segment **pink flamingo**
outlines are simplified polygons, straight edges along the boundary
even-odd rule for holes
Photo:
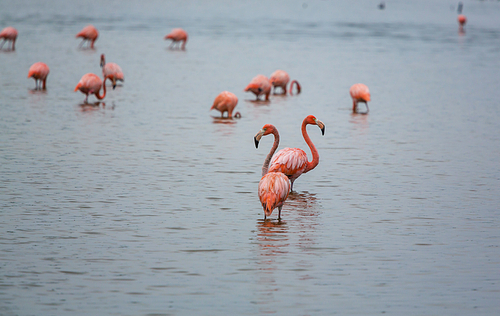
[[[101,59],[100,66],[102,67],[103,75],[104,78],[108,78],[112,81],[113,87],[114,90],[116,86],[116,81],[124,81],[124,75],[121,68],[115,63],[106,63],[104,54],[101,55]],[[104,85],[106,80],[105,79],[103,83]]]
[[[282,207],[288,196],[291,189],[290,186],[290,182],[286,175],[280,172],[268,172],[268,169],[270,161],[279,144],[279,134],[274,125],[266,124],[254,137],[255,145],[257,149],[261,138],[266,135],[273,134],[274,136],[274,143],[264,162],[262,169],[262,177],[259,183],[258,190],[258,195],[264,210],[264,219],[271,215],[274,209],[278,208],[279,212],[278,216],[278,220],[280,220]]]
[[[315,117],[313,115],[309,115],[303,120],[301,129],[303,137],[305,141],[311,150],[313,159],[309,162],[306,154],[302,149],[296,148],[285,148],[277,152],[272,158],[269,169],[269,172],[280,172],[285,174],[290,179],[291,183],[290,190],[293,190],[293,186],[294,182],[301,174],[306,173],[314,169],[319,163],[319,155],[317,150],[307,133],[306,126],[310,124],[316,125],[321,129],[322,135],[324,135],[325,125]]]
[[[188,35],[186,31],[180,28],[174,28],[171,32],[164,37],[165,40],[170,39],[172,40],[172,42],[169,47],[169,48],[173,48],[177,42],[178,46],[179,46],[181,41],[182,43],[181,49],[184,50],[188,37]]]
[[[354,84],[350,89],[350,94],[353,101],[353,113],[358,113],[357,110],[358,103],[364,103],[366,106],[367,110],[364,114],[368,113],[369,110],[367,102],[371,101],[370,100],[370,93],[368,88],[366,85],[358,83],[359,84]]]
[[[238,102],[238,99],[235,94],[232,93],[227,91],[223,91],[216,97],[212,106],[210,110],[216,109],[217,110],[221,112],[221,119],[226,111],[227,113],[228,111],[228,118],[232,118],[232,113]],[[235,115],[236,118],[240,118],[241,116],[240,112],[236,112]]]
[[[87,73],[81,78],[74,91],[79,90],[86,95],[84,102],[87,103],[89,94],[95,94],[98,100],[102,100],[106,95],[106,86],[100,78],[96,75],[91,73]],[[103,87],[103,94],[99,95],[101,87]],[[105,77],[104,80],[109,79],[109,77]]]
[[[274,89],[274,94],[278,86],[282,89],[282,94],[286,94],[287,92],[287,85],[290,80],[290,77],[287,72],[286,72],[282,70],[276,70],[275,72],[271,74],[270,79],[272,85]],[[297,80],[293,80],[290,85],[290,94],[293,95],[293,85],[295,84],[297,89],[297,93],[298,95],[301,91],[301,87]]]
[[[82,42],[80,43],[79,47],[83,47],[82,46],[85,41],[89,41],[90,43],[90,48],[94,50],[94,43],[97,39],[99,34],[96,28],[92,25],[89,25],[85,27],[76,35],[76,38],[80,38],[79,37],[83,38]]]
[[[43,89],[44,91],[46,88],[46,80],[49,73],[49,68],[45,63],[41,62],[37,62],[32,65],[29,69],[28,78],[34,78],[36,86],[35,90]],[[40,88],[39,85],[39,80],[40,82]],[[43,88],[42,86],[43,83]]]
[[[15,42],[17,38],[18,32],[15,28],[11,27],[5,27],[0,33],[0,39],[3,39],[3,41],[1,45],[0,44],[0,49],[2,49],[5,42],[10,41],[11,41],[11,50],[14,51],[15,49]]]
[[[244,90],[244,91],[249,92],[249,91],[255,94],[256,96],[256,100],[259,100],[259,96],[261,95],[265,95],[265,101],[269,100],[269,96],[271,91],[272,86],[270,81],[266,76],[262,75],[256,75],[258,76],[254,77]]]
[[[458,17],[459,27],[459,31],[460,33],[464,33],[464,27],[467,21],[467,19],[465,15],[461,14]]]

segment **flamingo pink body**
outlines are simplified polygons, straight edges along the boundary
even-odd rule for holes
[[[17,30],[15,28],[11,27],[5,27],[0,33],[0,39],[3,39],[3,41],[0,47],[0,49],[2,48],[5,43],[5,42],[10,41],[11,43],[11,50],[14,51],[15,49],[15,42],[17,38],[18,34]]]
[[[264,162],[262,169],[262,177],[259,183],[258,190],[258,196],[264,210],[264,219],[271,215],[274,209],[278,208],[279,212],[278,216],[278,220],[280,220],[282,207],[288,196],[291,189],[290,182],[286,175],[280,172],[268,172],[268,169],[271,158],[279,145],[279,134],[275,126],[267,124],[254,136],[255,145],[258,149],[258,145],[261,138],[266,135],[273,134],[274,136],[274,143]]]
[[[90,48],[94,50],[94,43],[97,39],[99,34],[96,28],[92,25],[89,25],[85,27],[76,35],[76,38],[82,37],[83,39],[79,46],[81,47],[85,41],[86,41],[90,42]]]
[[[28,78],[34,78],[35,80],[36,86],[36,90],[41,89],[46,89],[46,80],[49,73],[49,68],[45,63],[41,62],[38,62],[34,64],[29,68]],[[43,85],[42,87],[39,87],[39,82],[40,80],[40,85],[44,84]]]
[[[185,46],[188,38],[188,35],[186,31],[180,28],[174,28],[171,32],[164,37],[165,40],[169,39],[173,40],[170,46],[172,48],[177,42],[180,46],[180,41],[182,44],[181,49],[185,50]]]
[[[75,88],[75,92],[79,90],[86,95],[85,101],[83,102],[88,103],[88,94],[94,94],[100,100],[104,98],[106,94],[106,87],[102,80],[96,75],[91,73],[83,75],[79,82]],[[99,93],[102,86],[103,90],[103,94],[101,96]]]
[[[249,92],[251,92],[255,94],[258,101],[260,95],[265,95],[265,100],[269,100],[269,95],[271,91],[272,85],[270,81],[266,76],[262,75],[256,75],[258,76],[254,77],[244,90],[244,91]]]
[[[458,19],[459,25],[459,33],[463,34],[465,33],[464,29],[465,23],[466,25],[467,20],[466,16],[462,14],[460,14],[457,19]]]
[[[353,113],[357,113],[357,107],[358,103],[365,103],[365,104],[367,108],[367,112],[369,111],[367,103],[371,100],[369,90],[367,86],[363,84],[359,83],[358,84],[354,84],[350,89],[350,94],[353,101]]]
[[[286,71],[280,70],[276,70],[270,77],[270,81],[275,91],[278,86],[282,89],[282,94],[286,94],[287,92],[287,86],[290,80],[290,77]],[[292,89],[293,91],[293,85],[295,84],[297,88],[297,93],[301,93],[301,87],[297,80],[293,80],[290,85],[290,94],[293,94]]]
[[[313,116],[309,114],[303,121],[301,129],[304,139],[311,150],[313,159],[309,162],[306,154],[302,149],[296,148],[285,148],[277,152],[272,158],[270,163],[269,172],[280,172],[286,175],[291,180],[291,190],[293,190],[293,183],[299,176],[312,170],[319,164],[319,155],[317,150],[307,133],[306,126],[310,124],[318,126],[324,135],[325,125]]]
[[[102,54],[101,57],[101,61],[100,65],[102,68],[103,73],[103,77],[111,80],[113,85],[113,89],[115,89],[116,85],[116,81],[124,81],[124,75],[122,69],[115,63],[106,63],[104,54]],[[103,83],[104,85],[106,80],[105,79]]]
[[[232,113],[238,102],[238,99],[236,95],[232,93],[227,91],[223,91],[216,97],[212,106],[210,110],[216,109],[217,110],[221,112],[221,117],[223,117],[224,113],[228,111],[228,118],[232,118]],[[241,114],[239,112],[235,112],[235,117],[241,117]]]

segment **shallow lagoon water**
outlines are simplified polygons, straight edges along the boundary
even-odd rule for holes
[[[500,152],[498,90],[500,36],[499,3],[490,1],[464,1],[464,13],[469,18],[465,34],[459,34],[454,1],[390,1],[384,10],[377,10],[378,1],[256,1],[233,2],[171,1],[87,1],[80,4],[65,2],[0,1],[0,28],[11,25],[20,31],[15,52],[0,51],[0,206],[0,315],[218,315],[225,314],[332,315],[410,314],[415,315],[490,315],[499,314],[499,252]],[[301,147],[310,155],[300,133],[300,123],[311,113],[327,125],[324,137],[316,126],[307,129],[320,154],[320,166],[297,180],[283,211],[283,221],[265,221],[256,193],[262,165],[273,139],[265,136],[256,150],[252,138],[266,122],[279,128],[282,147]],[[126,80],[96,106],[82,104],[85,96],[73,90],[83,73],[100,73],[99,55],[122,66]],[[268,75],[282,68],[301,83],[304,92],[294,96],[271,96],[270,102],[258,102],[242,90],[256,74]],[[219,113],[208,111],[216,95],[225,89],[238,95],[241,120],[219,120]],[[372,96],[369,115],[352,115],[348,89],[357,81],[369,85]],[[45,92],[33,91],[34,81],[26,78],[30,64],[44,60],[51,69]],[[101,31],[94,50],[80,50],[74,35],[90,22]],[[190,35],[186,51],[169,50],[163,36],[176,26],[186,29]]]

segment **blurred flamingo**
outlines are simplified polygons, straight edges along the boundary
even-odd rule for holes
[[[46,88],[46,80],[49,73],[49,68],[45,63],[41,62],[37,62],[32,65],[29,69],[28,78],[34,78],[36,86],[35,90],[43,89],[44,91]],[[39,85],[39,80],[40,82],[40,88]],[[43,83],[43,88],[42,86]]]
[[[464,33],[464,27],[467,21],[467,19],[465,15],[461,14],[459,15],[458,16],[459,28],[459,32]]]
[[[169,47],[169,48],[173,48],[177,42],[178,46],[179,46],[182,40],[182,44],[181,49],[184,50],[188,37],[188,35],[186,31],[180,28],[174,28],[171,32],[164,37],[165,40],[170,39],[172,40],[172,42]]]
[[[354,84],[350,89],[350,94],[352,98],[353,102],[353,113],[358,113],[357,110],[358,103],[364,103],[366,106],[367,110],[364,114],[368,113],[369,110],[367,102],[370,101],[370,93],[368,88],[366,85],[358,83],[359,84]]]
[[[106,63],[104,54],[102,54],[101,57],[100,66],[102,67],[103,75],[104,78],[108,78],[112,81],[113,89],[115,89],[116,85],[116,81],[124,81],[124,76],[121,68],[115,63]],[[104,85],[106,80],[105,79],[103,83]]]
[[[212,106],[210,110],[216,109],[217,110],[221,112],[221,119],[226,111],[227,113],[228,111],[228,118],[232,118],[232,113],[238,102],[238,99],[235,94],[232,93],[227,91],[223,91],[216,97]],[[240,118],[241,116],[240,112],[236,112],[235,115],[236,118]]]
[[[270,79],[272,85],[274,89],[274,94],[278,86],[282,89],[282,94],[286,94],[287,92],[287,85],[290,80],[290,77],[287,72],[286,72],[282,70],[276,70],[275,72],[271,74]],[[295,84],[297,88],[297,94],[301,92],[301,87],[297,80],[293,80],[290,85],[290,94],[293,95],[293,85]]]
[[[272,158],[269,169],[269,172],[282,172],[290,179],[291,183],[290,189],[292,192],[294,182],[301,174],[309,172],[319,164],[319,155],[317,150],[307,133],[306,126],[310,124],[316,125],[321,129],[322,135],[324,135],[325,125],[315,117],[313,115],[309,115],[303,120],[301,129],[303,137],[305,141],[311,150],[313,159],[309,162],[306,154],[302,149],[296,148],[285,148],[277,152]]]
[[[249,91],[255,94],[256,96],[256,100],[259,100],[259,96],[261,95],[265,95],[265,100],[269,100],[269,95],[271,91],[272,86],[270,81],[266,76],[262,75],[256,75],[258,76],[254,77],[244,90],[244,91],[248,92]]]
[[[79,90],[86,95],[84,102],[87,103],[89,94],[95,94],[98,100],[102,100],[106,95],[106,86],[100,78],[96,75],[91,73],[87,73],[81,78],[74,91]],[[103,94],[99,95],[101,87],[103,88]],[[105,77],[103,80],[110,79],[109,77]]]
[[[268,172],[269,165],[271,158],[275,152],[279,144],[279,134],[274,125],[266,124],[254,137],[255,145],[257,149],[261,138],[266,135],[273,134],[274,136],[274,143],[264,162],[262,169],[262,177],[259,183],[258,190],[258,195],[264,210],[264,219],[271,215],[274,209],[278,208],[279,212],[278,216],[278,220],[280,220],[282,207],[287,198],[290,191],[290,182],[286,175],[280,172]]]
[[[1,45],[0,44],[0,49],[2,49],[5,42],[10,41],[11,43],[11,50],[14,51],[15,49],[15,42],[17,38],[18,32],[15,28],[11,27],[5,27],[0,33],[0,39],[3,39],[3,41]]]
[[[90,48],[94,50],[94,43],[97,39],[99,34],[96,28],[93,25],[89,25],[85,27],[76,35],[76,39],[80,37],[84,39],[82,41],[79,45],[79,47],[82,47],[83,43],[86,41],[90,42]]]

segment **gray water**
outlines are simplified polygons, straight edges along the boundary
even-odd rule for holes
[[[378,1],[83,1],[1,1],[0,27],[13,26],[20,31],[15,52],[0,51],[0,315],[377,315],[498,315],[500,311],[500,233],[500,156],[499,99],[500,3],[496,1],[464,1],[464,13],[469,18],[463,35],[458,32],[456,1],[386,1],[386,10],[377,10]],[[281,147],[300,147],[310,154],[300,132],[301,121],[311,113],[327,125],[324,137],[316,126],[307,129],[320,154],[320,165],[298,179],[282,211],[283,221],[276,221],[276,212],[265,222],[257,193],[262,163],[272,144],[272,136],[264,137],[256,150],[252,138],[266,122],[276,125],[281,135]],[[99,54],[122,67],[126,80],[99,103],[83,104],[84,95],[73,90],[82,75],[92,72],[100,75]],[[270,102],[257,102],[244,88],[256,74],[268,75],[281,68],[302,84],[303,93],[292,96],[271,96]],[[242,119],[220,120],[218,112],[209,110],[216,95],[225,89],[238,95]],[[372,96],[369,115],[352,115],[349,87],[358,81],[369,86]],[[51,67],[46,91],[34,91],[34,81],[26,78],[30,65],[41,60]],[[169,50],[163,38],[173,27],[182,27],[190,34],[186,51]],[[94,50],[80,49],[74,35],[89,23],[101,31]]]

